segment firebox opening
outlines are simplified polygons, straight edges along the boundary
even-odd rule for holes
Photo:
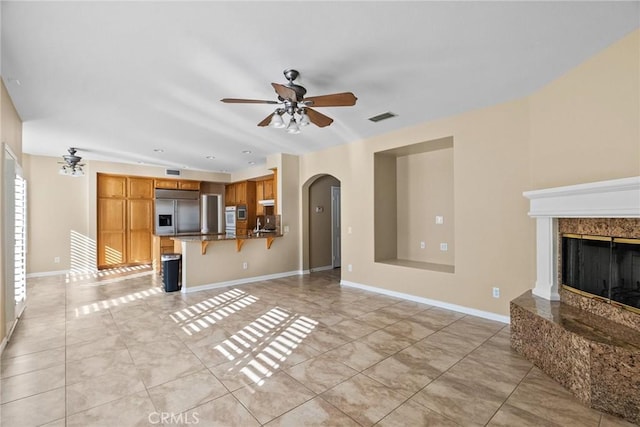
[[[562,259],[561,268],[563,285],[570,290],[574,290],[615,303],[620,304],[635,311],[640,312],[640,239],[631,239],[611,237],[568,234],[562,234]]]

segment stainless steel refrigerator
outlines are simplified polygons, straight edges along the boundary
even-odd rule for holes
[[[155,214],[155,235],[171,235],[200,232],[200,204],[198,191],[184,190],[174,190],[156,189]]]

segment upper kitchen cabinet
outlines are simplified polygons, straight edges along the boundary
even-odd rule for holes
[[[246,180],[241,182],[237,182],[235,185],[235,200],[237,205],[247,204],[247,184]]]
[[[256,181],[243,181],[235,183],[235,205],[246,205],[251,208],[255,205],[256,201]]]
[[[155,188],[164,189],[172,189],[195,190],[200,190],[201,183],[200,181],[184,180],[162,179],[155,179]]]
[[[270,200],[275,198],[274,195],[274,181],[273,179],[269,179],[264,181],[263,182],[263,196],[261,200]]]
[[[155,179],[155,188],[166,189],[178,189],[178,182],[177,180],[167,179]]]
[[[201,182],[199,181],[194,181],[180,180],[182,181],[178,181],[178,187],[179,189],[188,190],[200,190]]]
[[[264,215],[264,207],[259,202],[264,199],[264,181],[256,181],[256,215]]]
[[[100,198],[125,198],[127,194],[127,176],[118,176],[98,174],[97,196]]]
[[[236,188],[235,184],[227,184],[225,187],[225,206],[235,206],[236,204]]]
[[[153,199],[154,195],[154,186],[153,180],[149,178],[129,177],[128,180],[128,195],[130,198],[141,199]]]

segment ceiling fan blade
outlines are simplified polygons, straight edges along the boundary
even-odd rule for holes
[[[306,105],[309,105],[315,107],[348,106],[352,106],[355,105],[357,99],[353,93],[349,92],[342,92],[344,93],[339,93],[327,95],[311,97],[308,97],[303,100],[306,103],[310,101],[311,103]]]
[[[220,101],[226,103],[240,103],[261,104],[278,104],[280,103],[276,101],[266,100],[260,100],[244,99],[228,98],[224,98]]]
[[[295,101],[297,101],[297,96],[296,92],[292,89],[284,85],[276,83],[272,83],[272,85],[277,94],[282,98],[286,100]]]
[[[264,127],[269,125],[272,118],[275,113],[272,113],[264,119],[260,122],[259,122],[257,126]]]
[[[329,125],[333,122],[333,119],[312,109],[307,107],[305,110],[308,116],[310,121],[319,127],[325,127]]]

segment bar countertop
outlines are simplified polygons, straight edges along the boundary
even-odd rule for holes
[[[227,234],[225,233],[205,234],[192,234],[176,235],[168,236],[175,240],[185,242],[194,242],[217,241],[225,241],[229,240],[231,241],[251,239],[261,239],[267,238],[282,237],[282,234],[275,231],[261,231],[257,232],[253,231],[246,235]]]

